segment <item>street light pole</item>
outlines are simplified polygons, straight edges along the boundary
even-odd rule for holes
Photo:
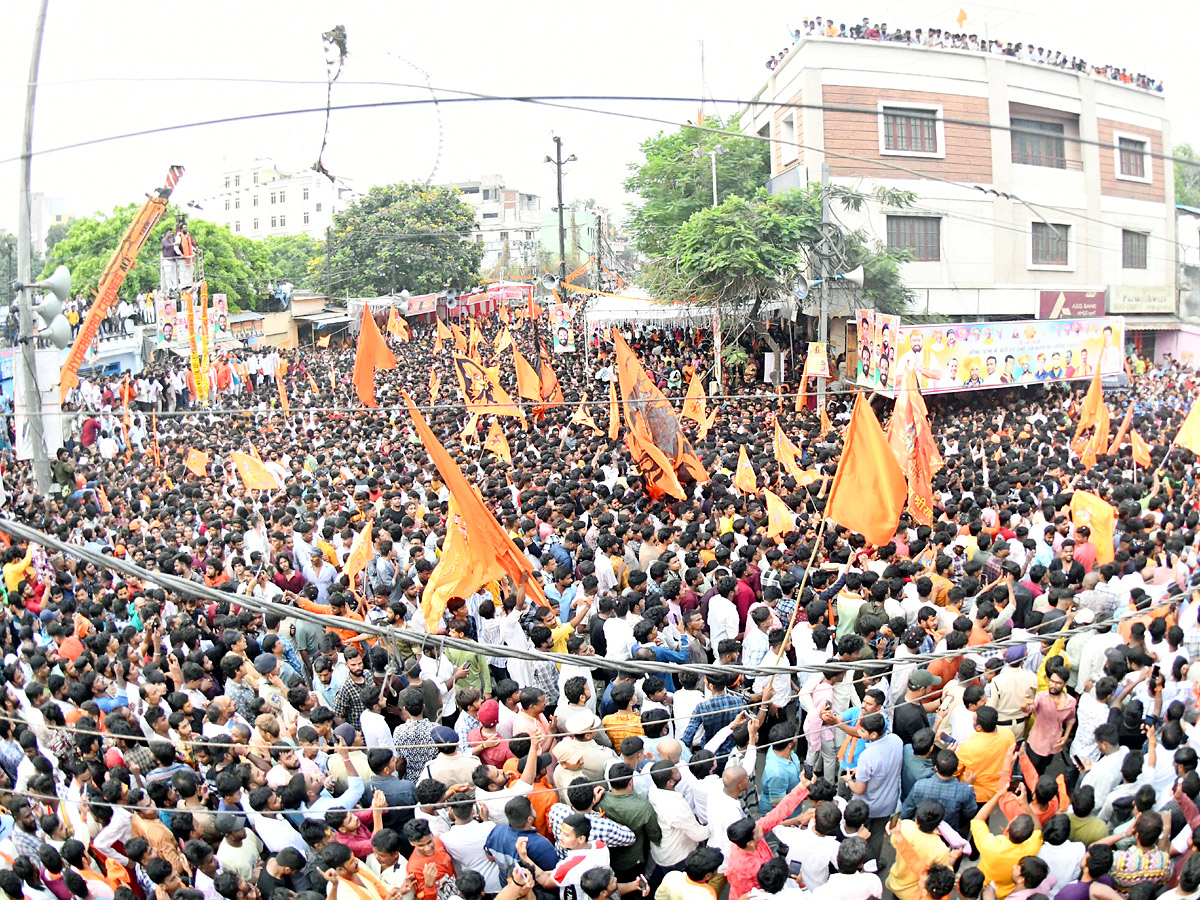
[[[720,301],[718,297],[715,307],[713,326],[714,341],[715,371],[719,394],[724,394],[723,375],[723,363],[722,356],[723,352]],[[718,144],[709,152],[711,167],[712,189],[712,204],[714,208],[719,204],[717,178],[717,158],[718,154],[722,155],[726,152],[722,145]]]
[[[22,287],[18,297],[21,363],[23,371],[22,399],[32,447],[32,460],[38,493],[48,496],[51,485],[50,462],[46,451],[40,394],[36,376],[36,341],[34,335],[32,292],[27,286],[31,281],[31,179],[32,131],[41,52],[48,5],[48,0],[42,0],[36,21],[27,88],[20,170],[17,263],[17,279]]]

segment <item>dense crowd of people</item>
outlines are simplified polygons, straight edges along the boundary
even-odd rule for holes
[[[1061,51],[1037,46],[1035,42],[1003,41],[965,32],[954,32],[940,28],[890,29],[887,23],[874,23],[866,16],[857,24],[848,25],[818,16],[803,19],[801,27],[787,30],[793,45],[804,38],[830,38],[880,41],[942,49],[950,49],[998,55],[1073,71],[1103,79],[1136,86],[1152,92],[1162,93],[1164,88],[1161,80],[1109,64],[1091,65],[1081,57],[1071,56]],[[766,61],[767,68],[773,70],[783,61],[791,47],[785,47]]]
[[[1084,465],[1070,446],[1082,385],[1044,383],[928,400],[943,465],[935,475],[932,526],[902,516],[882,546],[822,518],[854,394],[834,381],[827,428],[818,413],[733,370],[703,436],[684,424],[710,480],[684,480],[686,499],[651,498],[623,440],[608,438],[610,343],[548,360],[566,397],[526,417],[471,415],[457,386],[449,347],[435,353],[431,329],[414,325],[410,343],[393,342],[398,367],[375,372],[376,410],[362,407],[352,385],[354,346],[275,351],[218,358],[208,407],[167,366],[126,377],[86,378],[68,399],[81,422],[53,463],[53,492],[38,494],[29,465],[6,458],[4,514],[46,536],[32,543],[9,534],[3,560],[4,711],[0,714],[0,889],[11,900],[447,900],[654,897],[658,900],[868,899],[1187,900],[1200,896],[1195,654],[1200,650],[1196,458],[1169,444],[1196,395],[1196,372],[1170,361],[1151,362],[1129,391],[1109,394],[1114,430],[1125,414],[1152,446],[1154,469],[1134,471],[1126,444]],[[447,554],[451,491],[400,400],[407,390],[436,436],[534,571],[450,599],[444,615],[427,623],[422,599]],[[653,380],[680,403],[693,375],[707,381],[712,344],[694,330],[629,327],[625,335]],[[481,321],[480,360],[518,397],[505,331],[537,362],[530,324]],[[1112,504],[1117,523],[1111,547],[1069,517],[1074,490],[1091,490]],[[758,479],[785,502],[792,522],[771,538],[764,497],[732,484],[743,447]],[[230,454],[258,456],[279,489],[247,490]],[[775,458],[774,424],[800,448],[801,481]],[[495,421],[512,459],[481,448]],[[367,527],[372,537],[366,558],[350,553]]]

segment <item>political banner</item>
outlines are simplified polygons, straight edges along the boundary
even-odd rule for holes
[[[803,376],[806,379],[810,377],[830,378],[830,370],[828,356],[828,342],[809,342],[804,365]]]
[[[213,326],[212,330],[215,342],[227,341],[233,339],[230,331],[227,295],[223,293],[214,293],[211,314]]]
[[[178,319],[176,299],[168,295],[165,291],[157,292],[154,298],[158,339],[158,343],[166,345],[175,341],[179,336],[180,323]]]
[[[549,309],[550,327],[553,353],[573,353],[576,349],[571,305],[555,302]]]
[[[910,369],[915,370],[922,393],[935,393],[1092,378],[1098,364],[1102,375],[1118,374],[1124,370],[1124,319],[1108,317],[910,326],[899,327],[893,349],[897,359],[885,382],[881,374],[877,390],[892,395]]]
[[[858,309],[857,314],[857,365],[855,381],[859,385],[865,387],[873,387],[877,380],[877,368],[873,377],[872,370],[874,359],[875,314],[872,310]]]

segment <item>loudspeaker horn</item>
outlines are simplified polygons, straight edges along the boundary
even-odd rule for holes
[[[28,286],[31,288],[50,292],[60,301],[65,301],[70,293],[71,285],[71,275],[66,266],[59,265],[47,280]]]
[[[854,269],[840,276],[840,279],[850,282],[861,288],[864,283],[864,269],[861,264]]]
[[[806,299],[809,289],[809,285],[807,279],[802,275],[797,275],[794,285],[794,292],[796,297],[800,300]]]
[[[543,276],[542,283],[543,287],[548,291],[557,291],[559,287],[559,278],[556,276],[548,273]]]
[[[56,348],[62,349],[72,344],[72,327],[65,317],[60,316],[52,320],[48,327],[36,332],[38,337],[48,338]]]
[[[455,293],[447,296],[445,303],[447,309],[456,309],[459,304],[459,296]]]

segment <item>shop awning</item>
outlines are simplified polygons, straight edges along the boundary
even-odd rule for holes
[[[1124,320],[1126,331],[1162,331],[1177,330],[1183,324],[1181,319],[1175,315],[1125,315]]]
[[[323,311],[318,313],[299,315],[293,317],[298,321],[302,321],[310,323],[314,328],[324,328],[332,325],[347,324],[351,321],[348,312],[334,311]]]

